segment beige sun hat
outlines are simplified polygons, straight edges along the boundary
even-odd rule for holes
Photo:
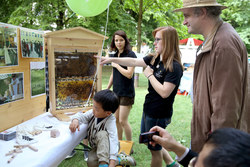
[[[217,6],[221,7],[222,10],[226,8],[227,8],[227,7],[220,4],[215,1],[217,0],[183,0],[183,7],[181,8],[175,9],[174,12],[179,12],[184,9],[188,8],[199,7],[215,6]]]

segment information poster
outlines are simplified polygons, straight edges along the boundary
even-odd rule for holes
[[[0,105],[6,103],[18,100],[24,98],[23,93],[23,73],[11,73],[7,74],[0,74]]]
[[[17,29],[6,24],[4,24],[0,23],[0,67],[9,66],[14,66],[18,65],[18,60],[17,43]]]
[[[22,57],[25,58],[43,58],[43,48],[44,44],[43,33],[41,32],[42,33],[35,31],[21,29],[20,31],[21,33],[21,45]]]

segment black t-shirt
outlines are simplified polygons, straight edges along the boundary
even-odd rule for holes
[[[130,79],[129,79],[121,74],[116,68],[113,68],[113,90],[118,96],[127,97],[133,97],[135,96],[134,83],[134,76]],[[127,54],[124,50],[124,52],[120,54],[120,57],[126,57],[137,58],[134,52],[129,50]],[[111,57],[118,57],[118,51],[116,54],[112,55],[109,56]],[[120,65],[122,68],[127,69],[127,67],[125,66]]]
[[[174,99],[178,89],[183,72],[181,65],[177,62],[173,60],[173,72],[167,71],[166,70],[163,64],[161,60],[160,62],[160,56],[157,57],[153,65],[150,64],[151,60],[152,60],[153,56],[146,56],[143,58],[145,63],[150,66],[154,71],[153,76],[162,84],[165,82],[169,82],[175,84],[176,86],[172,93],[171,93],[169,97],[165,98],[163,98],[155,91],[150,82],[149,80],[148,82],[148,86],[149,84],[148,91],[149,93],[146,95],[144,105],[143,111],[149,116],[155,118],[171,118],[173,110],[173,105]]]

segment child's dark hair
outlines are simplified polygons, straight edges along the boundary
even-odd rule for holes
[[[102,90],[96,93],[93,98],[95,101],[96,102],[101,104],[104,111],[111,111],[112,113],[116,113],[115,112],[119,106],[119,99],[117,95],[112,91],[108,89],[104,89],[106,90]]]

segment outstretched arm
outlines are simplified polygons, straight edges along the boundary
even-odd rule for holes
[[[100,63],[101,65],[113,62],[124,66],[130,67],[134,67],[138,66],[141,67],[145,67],[147,66],[144,61],[143,59],[135,58],[118,58],[110,57],[106,57],[94,56],[99,59],[100,59]]]

